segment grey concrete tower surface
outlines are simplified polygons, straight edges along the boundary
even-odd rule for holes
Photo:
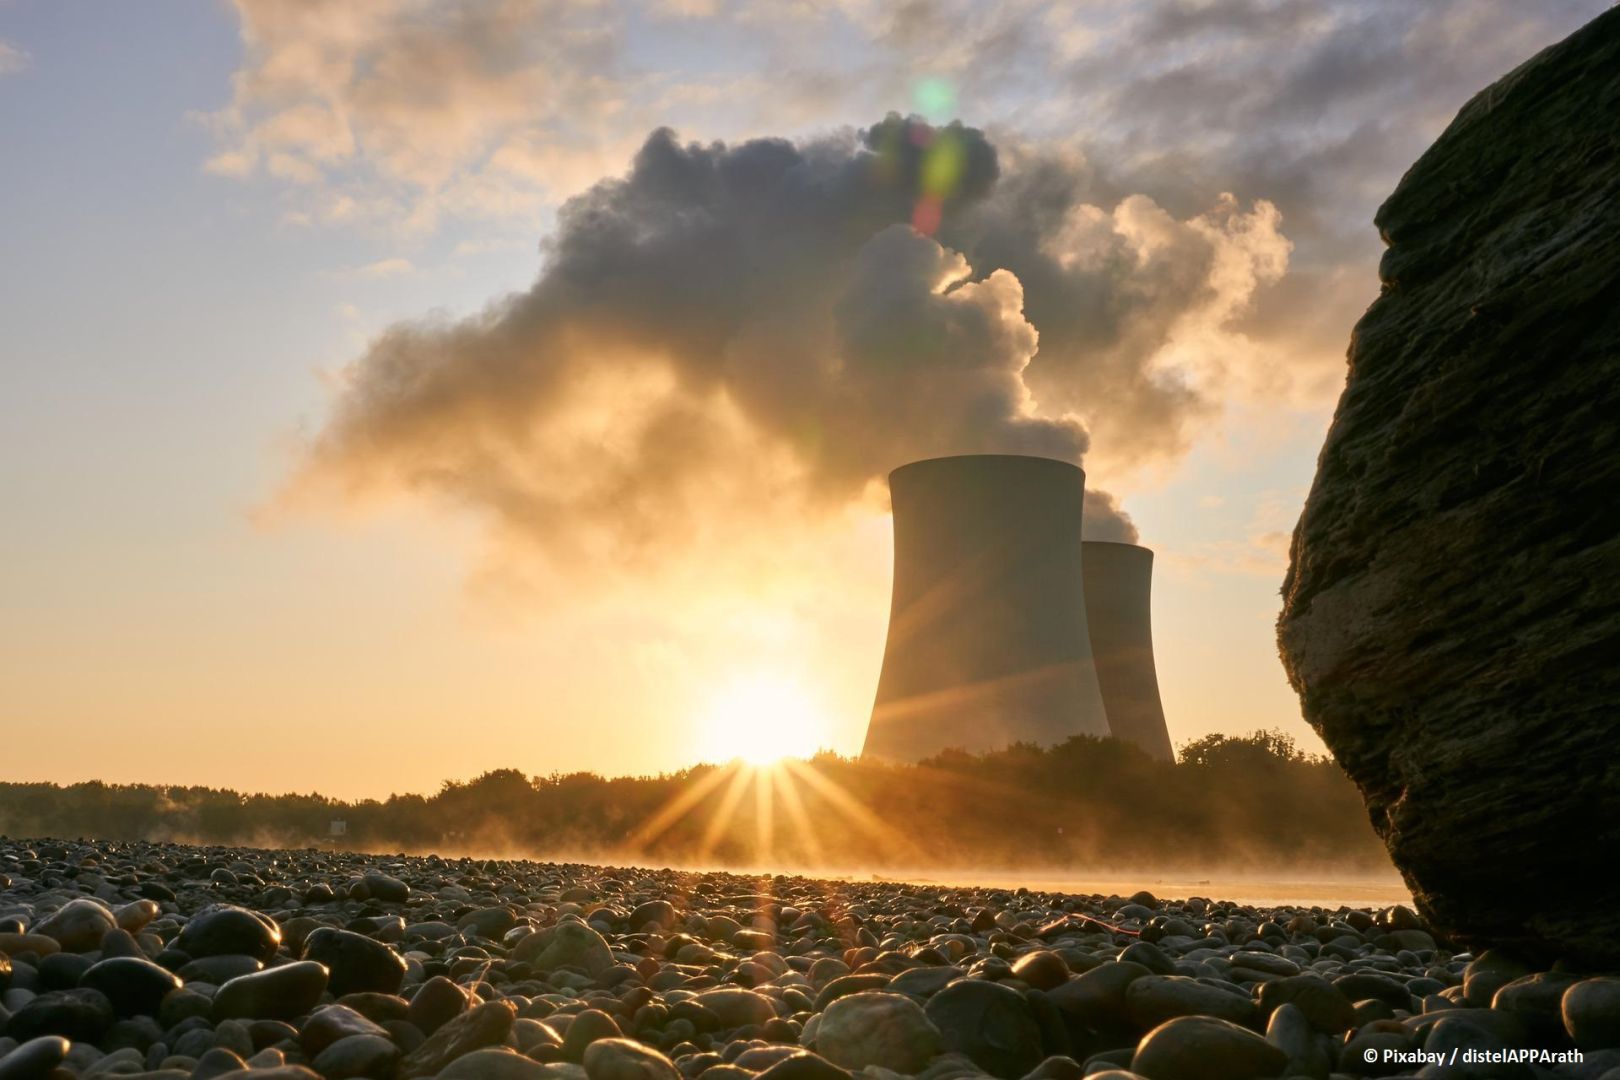
[[[1173,755],[1157,683],[1151,627],[1151,585],[1153,552],[1145,547],[1119,542],[1087,541],[1082,544],[1085,603],[1093,655],[1111,732],[1115,737],[1136,743],[1158,760],[1172,761]]]
[[[863,757],[912,762],[951,747],[984,752],[1021,740],[1049,745],[1079,734],[1110,734],[1093,659],[1085,607],[1081,533],[1085,473],[1072,464],[1046,458],[1006,455],[968,455],[924,460],[903,466],[890,473],[895,559],[888,639]]]

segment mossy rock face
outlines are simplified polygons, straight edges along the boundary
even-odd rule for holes
[[[1620,554],[1620,12],[1614,9],[1477,94],[1407,174],[1375,218],[1388,247],[1381,266],[1382,292],[1356,327],[1349,350],[1349,374],[1294,541],[1279,627],[1282,656],[1309,720],[1362,791],[1371,817],[1431,926],[1464,942],[1620,963],[1620,877],[1602,872],[1620,850]]]

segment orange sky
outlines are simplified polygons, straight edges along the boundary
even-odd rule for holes
[[[516,4],[353,4],[115,5],[89,21],[45,0],[13,0],[0,15],[0,710],[1,780],[160,782],[381,797],[496,768],[645,774],[716,756],[737,695],[787,685],[802,745],[858,752],[881,658],[889,588],[890,526],[874,479],[909,454],[1083,444],[1090,482],[1114,494],[1157,556],[1153,611],[1161,689],[1173,741],[1275,726],[1318,748],[1280,671],[1272,630],[1286,547],[1341,380],[1350,326],[1377,288],[1373,207],[1469,94],[1605,5],[1446,0],[1371,16],[1352,5],[1182,5],[1143,0],[1086,6],[947,4],[935,15],[857,1],[760,20],[728,3],[580,7]],[[677,224],[752,212],[656,199],[716,190],[675,173],[765,136],[788,139],[818,182],[781,206],[781,236],[738,225],[745,242],[679,248]],[[927,159],[888,219],[857,199],[825,221],[800,214],[890,110],[968,123],[995,158]],[[670,229],[669,262],[636,294],[623,268],[573,293],[547,274],[582,274],[658,229]],[[661,124],[681,132],[640,174],[631,161]],[[780,152],[758,143],[750,178]],[[642,175],[649,203],[615,179]]]

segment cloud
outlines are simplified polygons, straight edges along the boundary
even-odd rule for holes
[[[589,151],[619,103],[618,34],[599,6],[567,0],[380,0],[286,4],[276,0],[237,0],[245,57],[226,106],[204,117],[223,146],[205,166],[214,173],[242,178],[265,174],[299,186],[328,185],[347,198],[326,220],[360,220],[426,230],[445,212],[462,216],[532,212],[548,198],[567,193],[577,178],[554,174],[563,147]]]
[[[1228,389],[1286,407],[1320,410],[1338,393],[1346,332],[1374,293],[1379,241],[1368,223],[1378,202],[1467,97],[1517,62],[1602,11],[1606,0],[1436,0],[1421,4],[1333,4],[1310,0],[1120,0],[1064,7],[1035,0],[795,3],[758,6],[679,0],[639,9],[571,0],[374,0],[365,4],[237,0],[245,52],[229,103],[209,117],[221,145],[206,167],[227,177],[271,177],[294,193],[293,220],[421,232],[464,218],[529,223],[629,162],[646,131],[660,124],[735,142],[768,131],[800,138],[899,106],[930,113],[941,99],[994,135],[1006,162],[1020,152],[1084,159],[1089,203],[1113,215],[1133,193],[1181,224],[1204,218],[1232,272],[1257,274],[1261,288],[1221,281],[1241,309],[1230,319],[1212,297],[1203,324],[1184,320],[1160,345],[1193,357],[1219,326],[1220,351],[1252,354]],[[1187,418],[1182,391],[1161,373],[1109,389],[1131,399],[1130,417],[1152,406]],[[1035,318],[1048,344],[1029,381],[1038,398],[1065,403],[1065,383],[1056,377],[1057,317]],[[1131,466],[1097,406],[1087,416],[1109,470]],[[1288,224],[1288,272],[1273,282],[1279,249],[1257,204],[1263,200]],[[1159,424],[1156,461],[1190,436]],[[1056,182],[1075,184],[1083,175],[1059,162]],[[1019,173],[1028,183],[1053,182],[1034,166]],[[1120,245],[1132,244],[1131,221],[1118,220]],[[1243,196],[1243,206],[1221,209],[1223,191]],[[1173,368],[1197,381],[1196,365]]]
[[[1370,223],[1377,205],[1468,98],[1539,49],[1563,37],[1607,7],[1606,0],[1564,0],[1528,5],[1506,0],[1441,0],[1420,4],[1336,4],[1299,0],[1163,0],[1119,6],[1107,18],[1093,17],[1085,48],[1063,59],[1049,51],[1039,64],[1051,77],[1049,122],[1082,116],[1090,153],[1108,163],[1115,180],[1178,214],[1200,209],[1211,191],[1248,192],[1277,206],[1294,246],[1287,276],[1276,288],[1264,290],[1234,328],[1270,356],[1274,380],[1269,392],[1279,404],[1317,408],[1334,399],[1343,381],[1343,353],[1349,328],[1376,292],[1375,266],[1382,247]]]
[[[1250,514],[1241,538],[1203,540],[1181,549],[1165,552],[1165,560],[1180,571],[1207,574],[1256,576],[1274,581],[1279,580],[1286,569],[1293,522],[1305,494],[1304,490],[1265,489],[1255,494]],[[1223,505],[1226,499],[1218,496],[1205,496],[1199,500],[1200,505],[1213,508]]]
[[[27,52],[3,40],[0,40],[0,77],[18,73],[28,68],[31,63],[31,57]]]
[[[692,543],[724,541],[729,524],[845,504],[900,457],[948,449],[1022,448],[1076,458],[1115,491],[1173,465],[1235,405],[1319,413],[1340,388],[1346,332],[1376,289],[1372,209],[1463,100],[1516,62],[1603,9],[1600,0],[1439,0],[1425,4],[1334,5],[1296,0],[1148,0],[1063,7],[1034,2],[783,4],[766,19],[741,4],[678,3],[643,12],[549,0],[430,5],[424,0],[298,5],[239,0],[246,56],[229,104],[210,118],[221,142],[210,168],[227,175],[276,177],[298,196],[287,220],[429,231],[456,217],[529,223],[564,196],[536,286],[462,322],[429,319],[388,329],[356,364],[290,490],[427,494],[483,515],[503,541],[645,554],[661,523],[686,522]],[[828,125],[941,93],[982,127],[959,127],[930,167],[950,174],[950,205],[928,203],[922,155],[885,147],[916,132],[897,120],[858,135]],[[670,117],[711,143],[643,133]],[[632,47],[651,32],[667,49]]]
[[[556,557],[656,558],[656,551],[704,543],[741,522],[785,521],[858,503],[890,468],[921,457],[972,452],[1026,453],[1079,462],[1092,446],[1088,423],[1119,440],[1109,459],[1130,463],[1180,453],[1190,424],[1212,409],[1244,358],[1228,355],[1227,325],[1286,265],[1288,247],[1272,207],[1223,197],[1208,211],[1180,221],[1140,194],[1102,206],[1082,160],[1025,152],[1004,164],[983,132],[956,123],[942,128],[892,115],[868,129],[807,139],[683,144],[667,129],[652,133],[624,176],[603,180],[560,208],[557,231],[544,241],[545,269],[533,287],[463,321],[428,320],[391,326],[352,367],[325,426],[309,445],[292,495],[423,493],[481,513],[503,541],[521,541]],[[1134,540],[1136,531],[1111,497],[1098,490],[1087,503],[1092,536]]]
[[[1232,194],[1220,194],[1209,208],[1180,220],[1146,194],[1129,194],[1109,206],[1110,183],[1097,179],[1082,160],[1025,147],[1011,176],[974,222],[976,256],[1011,270],[1026,285],[1028,316],[1041,332],[1041,350],[1029,373],[1029,384],[1039,399],[1083,417],[1110,472],[1176,459],[1186,450],[1199,423],[1217,417],[1225,399],[1244,392],[1264,392],[1264,358],[1236,325],[1263,290],[1283,279],[1293,245],[1281,232],[1281,214],[1265,199],[1244,208]]]
[[[327,272],[327,276],[337,280],[381,280],[411,275],[417,272],[417,268],[409,258],[398,256],[380,259],[360,265],[340,269]]]

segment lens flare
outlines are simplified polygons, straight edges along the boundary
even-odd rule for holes
[[[937,76],[930,76],[918,80],[913,86],[913,103],[917,112],[929,120],[937,123],[942,122],[949,118],[955,104],[955,91],[949,82]]]
[[[923,157],[921,165],[920,183],[923,195],[942,199],[955,193],[964,170],[966,154],[961,140],[947,130],[931,141]]]

